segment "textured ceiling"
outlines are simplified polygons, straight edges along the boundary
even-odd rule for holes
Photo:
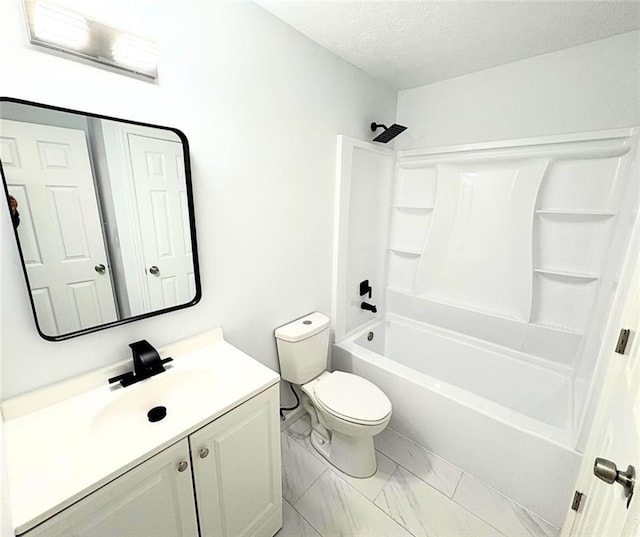
[[[549,2],[535,1],[406,1],[400,2],[370,1],[300,1],[256,0],[260,5],[314,41],[393,88],[404,89],[418,86],[577,45],[640,28],[640,2],[558,0]]]

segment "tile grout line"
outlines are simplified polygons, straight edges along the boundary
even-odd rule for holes
[[[338,474],[335,474],[343,481],[357,493],[364,498],[365,502],[366,501],[378,510],[386,517],[402,528],[411,536],[415,537],[415,534],[413,533],[401,523],[396,520],[395,518],[385,511],[375,503],[375,501],[368,498],[348,481]],[[385,487],[388,482],[393,474],[395,474],[397,470],[400,465],[396,463],[397,466],[391,474],[389,478],[385,483]],[[376,498],[382,493],[382,489],[376,496]]]
[[[396,467],[387,478],[382,485],[380,491],[375,495],[374,499],[370,499],[345,478],[343,476],[346,474],[333,465],[313,449],[313,446],[309,447],[301,440],[300,444],[309,452],[319,460],[325,464],[327,470],[331,471],[339,477],[353,488],[368,501],[373,502],[377,497],[389,481],[391,477],[395,472],[399,463],[380,451],[374,450],[379,453],[394,463]]]
[[[323,460],[327,466],[325,471],[330,471],[366,501],[382,513],[386,517],[405,530],[411,536],[415,537],[416,536],[403,525],[382,509],[371,499],[366,496],[351,483],[342,476],[343,472],[324,459]],[[397,470],[400,465],[395,461],[381,452],[379,452],[396,464],[396,467],[387,479],[378,493],[374,498],[377,498],[391,478],[391,477]],[[325,473],[324,471],[305,491],[296,502],[296,504]],[[325,537],[318,530],[314,527],[321,537]],[[304,448],[309,451],[307,445],[303,444]],[[295,508],[295,504],[291,506]]]
[[[287,502],[296,513],[321,537],[329,537],[331,536],[326,536],[321,533],[295,506],[295,505],[290,502],[284,498],[282,499]]]
[[[464,506],[455,501],[454,499],[427,482],[425,481],[409,469],[405,467],[398,463],[398,467],[402,467],[402,468],[432,489],[437,493],[444,497],[474,517],[483,522],[495,530],[504,537],[507,537],[502,531],[486,520],[480,516],[474,513]]]
[[[375,500],[383,493],[384,487],[383,487],[374,500],[369,500],[373,505],[385,515],[392,520],[401,527],[406,530],[409,535],[415,537],[415,534],[410,531],[406,526],[395,518],[389,513],[388,513],[377,504],[376,505]],[[390,481],[392,476],[396,473],[401,465],[395,461],[396,463],[396,467],[385,484],[386,485]]]
[[[297,441],[304,449],[325,464],[325,470],[305,490],[296,501],[296,504],[308,491],[324,474],[327,470],[331,471],[366,500],[372,504],[386,516],[402,527],[412,535],[414,535],[408,529],[376,504],[375,501],[396,472],[401,467],[429,487],[474,517],[478,519],[494,529],[501,535],[505,535],[502,531],[485,519],[454,500],[454,496],[462,479],[463,475],[468,475],[475,480],[474,477],[418,444],[394,431],[394,432],[416,446],[453,467],[460,472],[459,476],[451,496],[442,491],[426,481],[386,453],[376,450],[383,455],[396,464],[396,467],[387,479],[378,493],[373,500],[370,499],[343,477],[342,472],[307,446],[303,439],[298,440],[297,436],[289,435],[292,439]],[[506,496],[500,495],[504,498],[513,504]],[[493,491],[498,495],[497,491]]]
[[[294,503],[300,500],[304,495],[324,474],[328,469],[325,464],[322,470],[322,471],[304,490],[298,497],[295,501]],[[293,507],[293,503],[285,498],[283,497],[284,499],[288,501]],[[305,446],[302,446],[305,451],[308,452],[308,451]],[[295,438],[291,437],[290,438],[295,441]],[[285,432],[281,432],[282,435]]]
[[[458,478],[455,486],[451,496],[446,493],[424,479],[413,471],[408,468],[400,462],[394,459],[389,455],[381,451],[379,452],[381,453],[401,467],[409,472],[413,475],[418,479],[449,499],[453,499],[453,495],[455,493],[464,473],[463,471],[451,464],[451,466],[460,472],[460,476]],[[448,463],[449,462],[439,457],[442,460]]]
[[[289,502],[292,506],[300,500],[309,490],[326,472],[329,469],[325,467],[322,471],[310,484],[300,495],[295,501],[296,502]]]
[[[455,494],[465,474],[475,481],[486,487],[493,493],[513,506],[518,507],[523,510],[528,514],[540,519],[555,529],[560,529],[537,514],[527,509],[498,491],[481,480],[463,470],[446,459],[434,453],[430,450],[398,432],[393,429],[389,429],[406,441],[425,451],[430,455],[442,461],[460,472],[460,476],[453,492],[450,497],[446,494],[414,473],[388,454],[381,451],[387,457],[419,479],[438,492],[451,500],[457,505],[494,528],[502,534],[502,531],[497,528],[479,515],[472,512],[454,499]]]
[[[521,505],[515,502],[503,494],[500,493],[492,488],[483,481],[478,480],[470,474],[463,472],[463,474],[468,476],[490,490],[492,494],[500,497],[500,499],[506,501],[512,508],[517,507],[521,509],[529,515],[534,515],[541,520],[542,520],[554,529],[561,530],[534,513],[525,508]],[[472,511],[460,503],[452,496],[451,501],[469,513],[478,518],[493,528],[495,528],[501,535],[505,535],[503,531],[480,515]],[[523,529],[528,532],[533,537],[537,536],[528,530],[530,529],[523,526]],[[458,489],[456,485],[456,493]],[[544,527],[540,529],[544,531]],[[459,480],[462,481],[462,476]],[[558,532],[558,537],[561,535]]]
[[[451,500],[455,502],[454,497],[459,487],[463,477],[466,474],[463,472],[462,471],[457,481],[453,491],[450,497],[452,499]]]
[[[351,489],[376,509],[380,511],[384,516],[402,528],[411,536],[415,537],[416,536],[412,533],[404,526],[378,506],[375,502],[367,497],[339,474],[337,472],[333,472],[333,474],[347,485]],[[335,537],[333,536],[325,536],[318,530],[296,509],[295,504],[288,503],[296,510],[304,520],[305,520],[314,528],[321,537]],[[321,478],[324,473],[316,479],[308,488],[303,495]],[[331,471],[331,467],[325,470]],[[301,496],[296,503],[303,497]],[[397,467],[392,474],[397,470]]]

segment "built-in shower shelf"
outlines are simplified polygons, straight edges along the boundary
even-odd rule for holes
[[[554,270],[542,269],[534,269],[534,272],[540,274],[550,276],[555,276],[569,279],[587,281],[594,281],[599,279],[599,276],[595,274],[583,273],[570,272]]]
[[[398,210],[419,211],[431,211],[435,208],[433,206],[411,205],[405,205],[407,204],[398,205],[398,204],[393,206],[393,208]]]
[[[413,249],[398,247],[390,247],[389,250],[393,251],[393,252],[410,256],[421,256],[422,252]]]
[[[549,209],[538,209],[535,214],[546,215],[576,216],[583,216],[599,218],[607,218],[615,216],[615,212],[604,211],[590,210],[571,210]]]

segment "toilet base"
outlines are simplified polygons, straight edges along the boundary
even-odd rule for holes
[[[358,478],[367,478],[373,476],[377,470],[377,463],[372,436],[357,437],[345,435],[335,431],[330,431],[330,441],[314,429],[311,430],[311,444],[318,453],[336,468],[348,475]]]

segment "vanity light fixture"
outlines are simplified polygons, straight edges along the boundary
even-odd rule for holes
[[[46,1],[40,1],[35,6],[33,27],[34,35],[37,39],[59,45],[69,47],[75,50],[79,50],[87,45],[89,38],[89,26],[86,18]]]
[[[158,52],[155,43],[129,34],[125,34],[120,36],[112,47],[112,57],[117,63],[146,72],[156,69],[158,57]]]
[[[34,45],[54,54],[88,63],[97,64],[104,68],[146,80],[155,80],[157,76],[158,50],[156,44],[151,40],[130,34],[100,23],[48,0],[23,0],[30,42]]]

